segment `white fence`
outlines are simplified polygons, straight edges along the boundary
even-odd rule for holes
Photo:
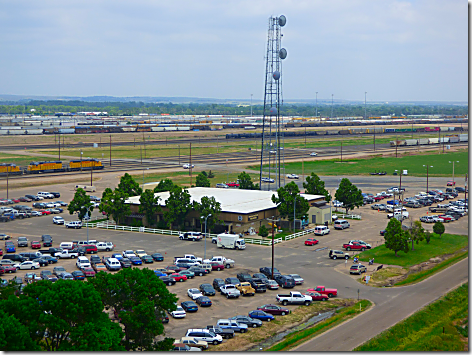
[[[362,216],[361,215],[347,214],[332,214],[335,215],[339,218],[346,219],[356,219],[361,220],[362,218]]]
[[[313,229],[308,229],[300,232],[295,233],[291,235],[285,237],[286,242],[288,240],[289,240],[302,236],[312,233],[313,233]]]
[[[251,244],[268,245],[268,246],[272,245],[272,240],[270,239],[271,240],[266,239],[266,240],[261,239],[245,238],[244,237],[245,243]],[[282,242],[284,240],[281,238],[276,238],[278,239],[274,239],[274,244],[277,244]]]

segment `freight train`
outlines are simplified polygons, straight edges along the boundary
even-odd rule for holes
[[[439,138],[428,138],[412,139],[398,140],[390,141],[390,146],[394,147],[397,146],[415,146],[420,145],[443,144],[447,144],[463,142],[468,142],[468,134],[458,134],[460,135],[447,136]]]

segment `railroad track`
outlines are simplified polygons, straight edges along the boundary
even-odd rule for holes
[[[143,161],[135,159],[112,159],[111,167],[109,160],[103,160],[104,170],[93,170],[94,175],[112,172],[139,171],[150,169],[156,169],[179,168],[184,164],[190,162],[190,156],[180,156],[180,163],[178,155],[169,157],[160,157],[143,159]],[[227,164],[258,164],[260,161],[260,151],[250,150],[241,152],[194,155],[191,160],[196,167],[207,166],[224,166]],[[389,153],[395,153],[395,148],[387,144],[377,144],[375,153],[372,145],[350,146],[344,146],[342,150],[344,155],[361,152],[374,154]],[[32,174],[18,175],[10,176],[9,180],[24,179],[32,179],[40,177],[68,176],[77,175],[86,176],[90,175],[90,171],[76,171],[71,172]],[[309,160],[312,149],[297,148],[299,149],[285,149],[284,154],[285,162],[303,159]],[[340,157],[340,147],[317,148],[318,157]],[[400,153],[417,150],[419,146],[400,146],[397,151]],[[439,149],[439,145],[426,145],[420,146],[422,151]],[[452,143],[453,146],[468,146],[468,142],[460,142],[458,143]],[[4,175],[3,180],[7,179]]]

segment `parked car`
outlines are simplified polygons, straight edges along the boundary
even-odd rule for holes
[[[187,270],[183,270],[178,273],[178,274],[183,275],[187,277],[187,279],[191,279],[195,277],[195,274],[192,272]]]
[[[273,315],[260,310],[253,310],[248,313],[249,317],[263,321],[271,321],[275,319]]]
[[[162,254],[160,253],[154,253],[152,255],[151,253],[151,257],[155,260],[153,261],[164,261],[164,258]]]
[[[75,281],[76,280],[83,280],[85,279],[85,275],[82,271],[78,270],[76,270],[71,273]]]
[[[314,229],[314,235],[317,235],[322,236],[330,233],[330,229],[326,226],[316,226]]]
[[[330,298],[327,295],[321,294],[317,292],[307,292],[303,294],[307,296],[311,296],[313,301],[326,301]]]
[[[262,326],[263,322],[259,319],[250,317],[251,316],[238,315],[230,318],[228,319],[232,320],[236,320],[239,324],[240,323],[246,324],[249,328],[250,327],[254,328]]]
[[[40,264],[38,262],[34,261],[24,261],[16,266],[17,269],[19,270],[23,270],[32,269],[30,270],[38,269],[40,268]]]
[[[199,290],[201,291],[202,295],[207,296],[214,296],[216,293],[216,291],[211,284],[206,283],[199,285]]]
[[[290,309],[289,311],[288,309],[277,305],[271,304],[266,304],[268,305],[263,305],[259,307],[257,307],[257,310],[260,310],[273,315],[282,315],[282,316],[290,313]]]
[[[198,310],[198,306],[194,303],[196,302],[190,301],[185,301],[181,303],[182,308],[187,312],[197,312]]]
[[[261,279],[261,280],[266,286],[269,290],[277,290],[279,289],[279,285],[278,284],[275,280],[267,279]]]
[[[329,255],[330,258],[335,260],[339,258],[348,259],[350,258],[349,254],[344,252],[340,250],[330,250]]]
[[[191,288],[187,290],[187,295],[193,300],[195,300],[200,297],[203,296],[199,289],[195,288]]]
[[[317,239],[313,238],[309,238],[305,241],[305,245],[310,246],[312,246],[317,244],[320,242]]]
[[[216,291],[220,291],[220,287],[225,285],[225,284],[224,280],[219,278],[215,278],[213,281],[213,287]]]
[[[353,264],[355,265],[351,265],[350,270],[350,274],[356,274],[361,275],[361,274],[366,272],[367,270],[366,266],[361,264]]]
[[[200,306],[203,307],[208,307],[212,305],[212,302],[209,297],[205,296],[200,296],[200,297],[196,299],[196,303]]]
[[[184,309],[181,306],[177,305],[177,307],[175,311],[170,312],[170,313],[173,318],[184,318],[186,317],[186,313]]]

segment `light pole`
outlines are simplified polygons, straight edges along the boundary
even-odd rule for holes
[[[82,162],[83,152],[81,149],[80,153],[81,159],[81,173],[82,171]]]
[[[91,212],[90,208],[94,207],[91,205],[87,206],[89,207],[85,206],[81,207],[84,208],[88,211],[87,212],[86,216],[90,217],[89,218],[89,222],[91,219]],[[86,228],[87,230],[87,245],[89,241],[88,224],[88,220],[86,223],[87,224]]]
[[[429,179],[429,167],[434,167],[432,166],[426,165],[422,165],[427,168],[427,186],[426,193],[428,193],[429,189],[429,183],[428,185]]]
[[[205,219],[205,233],[204,250],[204,261],[206,258],[206,245],[207,229],[207,219],[213,215],[211,214],[209,214],[209,215],[205,217],[202,216],[199,218],[204,219]]]
[[[452,177],[453,181],[452,179],[453,183],[453,187],[455,185],[454,178],[454,168],[455,162],[458,162],[459,164],[459,161],[452,161],[452,162],[450,161],[448,162],[453,164],[453,170]]]

